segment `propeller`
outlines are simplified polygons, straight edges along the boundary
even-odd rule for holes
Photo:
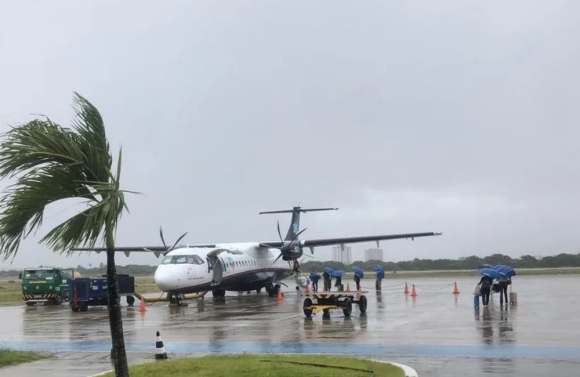
[[[277,229],[281,243],[284,245],[279,248],[274,247],[267,245],[265,245],[266,247],[271,248],[275,248],[279,250],[280,250],[280,254],[268,268],[268,269],[272,267],[277,261],[279,259],[283,256],[285,251],[292,250],[293,246],[293,244],[297,239],[307,228],[305,228],[301,231],[297,233],[291,241],[284,241],[281,233],[279,221],[277,221]],[[290,261],[288,261],[290,267]]]
[[[161,253],[165,256],[168,252],[169,252],[173,250],[181,240],[184,237],[189,233],[187,232],[186,232],[178,238],[171,248],[168,248],[165,242],[163,234],[162,228],[160,225],[159,231],[161,240],[166,251]],[[145,250],[150,251],[152,250],[145,249]]]

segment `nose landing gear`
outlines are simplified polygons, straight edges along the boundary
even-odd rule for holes
[[[188,306],[188,304],[187,303],[183,303],[183,301],[185,298],[184,294],[168,294],[168,297],[170,304],[168,305],[173,306]]]

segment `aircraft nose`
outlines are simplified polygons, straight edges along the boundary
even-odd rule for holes
[[[157,287],[162,291],[166,291],[178,288],[178,284],[177,279],[167,266],[159,266],[156,270],[154,276],[154,280]]]

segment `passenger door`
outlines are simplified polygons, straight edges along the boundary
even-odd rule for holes
[[[220,285],[223,277],[223,273],[225,270],[225,265],[223,261],[219,256],[219,254],[227,250],[217,249],[207,254],[208,268],[208,272],[213,271],[213,276],[211,286],[215,286]]]

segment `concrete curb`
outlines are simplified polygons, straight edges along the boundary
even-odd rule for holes
[[[398,367],[404,370],[405,376],[406,377],[418,377],[418,373],[412,368],[406,365],[398,363],[380,360],[373,359],[369,359],[370,361],[382,363],[388,363]]]
[[[96,377],[105,375],[105,374],[113,372],[114,374],[114,369],[107,371],[97,374],[89,376],[87,377]]]
[[[374,359],[366,359],[374,362],[383,363],[387,363],[396,366],[404,370],[405,377],[418,377],[418,373],[412,368],[406,365],[398,363],[387,361]],[[108,373],[114,372],[114,369],[107,371],[103,372],[93,375],[87,377],[97,377],[102,376]],[[189,355],[183,358],[191,358],[207,356],[212,354],[200,354],[198,355]],[[302,355],[304,354],[292,353],[288,353],[294,355]],[[310,355],[316,355],[315,353]],[[329,355],[324,355],[327,356]]]

